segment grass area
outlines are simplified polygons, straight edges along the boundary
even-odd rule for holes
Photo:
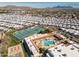
[[[18,41],[17,41],[15,37],[11,36],[9,36],[10,42],[11,43],[10,46],[16,45],[22,42]]]
[[[7,57],[8,55],[7,56],[8,52],[9,51],[5,50],[1,52],[2,56]]]
[[[6,33],[8,37],[8,38],[10,41],[10,46],[13,46],[18,44],[21,43],[21,42],[17,40],[18,39],[14,37],[13,34],[15,31],[13,31],[15,30],[11,31],[7,33]]]

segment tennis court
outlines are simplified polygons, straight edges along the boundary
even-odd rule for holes
[[[37,27],[25,29],[20,31],[18,31],[13,34],[17,39],[22,40],[26,37],[27,37],[36,33],[40,33],[38,32],[43,31],[46,29],[39,27],[35,26]]]

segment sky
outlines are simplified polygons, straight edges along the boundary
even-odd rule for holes
[[[79,8],[79,2],[0,2],[0,6],[12,5],[21,6],[26,6],[36,8],[44,8],[49,7],[62,6],[73,6],[71,7]]]

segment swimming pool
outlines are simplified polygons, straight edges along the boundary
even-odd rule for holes
[[[49,40],[43,40],[42,43],[45,47],[46,46],[55,45],[56,42],[52,40],[51,41]]]

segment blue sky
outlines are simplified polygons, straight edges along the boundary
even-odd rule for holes
[[[0,2],[0,6],[12,5],[21,6],[27,6],[37,8],[41,8],[50,7],[59,6],[57,5],[62,6],[72,6],[76,8],[79,8],[79,3],[77,2]]]

